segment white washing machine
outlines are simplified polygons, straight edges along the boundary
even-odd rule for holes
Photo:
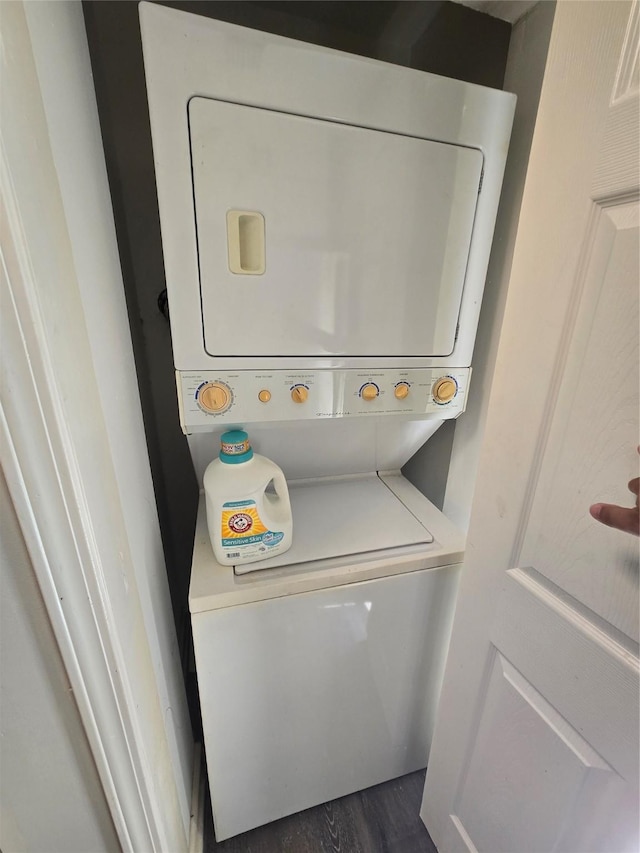
[[[189,598],[215,831],[218,839],[426,766],[464,541],[446,518],[400,474],[400,468],[445,420],[465,411],[472,354],[515,101],[512,95],[286,39],[142,2],[141,21],[180,415],[199,480],[218,449],[220,433],[233,426],[247,429],[254,448],[279,464],[289,481],[294,519],[294,546],[283,555],[236,569],[215,562],[200,501]]]
[[[216,837],[220,840],[287,815],[425,767],[431,741],[464,539],[442,514],[398,473],[290,483],[294,520],[294,546],[284,556],[295,562],[239,576],[214,561],[202,501],[198,517],[189,597],[206,753]],[[343,549],[348,556],[320,558],[320,554]]]

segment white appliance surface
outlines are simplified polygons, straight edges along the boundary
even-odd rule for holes
[[[459,565],[441,569],[429,569],[193,614],[193,635],[215,830],[218,841],[287,815],[425,767],[431,741],[458,576]]]
[[[271,558],[253,563],[241,564],[234,567],[236,575],[264,569],[373,552],[411,545],[433,543],[433,536],[376,474],[365,476],[345,477],[315,481],[288,483],[293,517],[294,533],[293,543],[290,549]]]
[[[212,356],[449,356],[453,350],[484,158],[481,150],[286,113],[195,97],[189,101],[189,122],[198,243],[205,350]],[[228,241],[241,240],[250,256],[260,255],[263,274],[241,274],[230,271]],[[259,211],[265,223],[258,232],[239,235],[237,221],[227,223],[228,210]]]
[[[429,367],[464,368],[470,366],[515,103],[510,94],[241,27],[149,3],[139,5],[175,365],[178,371]]]
[[[254,451],[266,456],[280,466],[289,481],[349,474],[365,474],[378,471],[394,471],[401,468],[444,422],[440,419],[405,419],[385,417],[310,419],[301,424],[297,422],[260,423],[252,422],[246,427]],[[216,431],[199,431],[186,436],[198,482],[202,488],[204,471],[220,451],[220,437],[224,430],[234,426],[245,428],[244,420],[218,424]]]
[[[463,535],[397,471],[370,477],[346,477],[316,483],[327,499],[343,490],[339,503],[371,493],[373,502],[397,501],[393,516],[401,511],[403,528],[410,519],[432,534],[430,542],[264,569],[240,576],[215,561],[209,540],[203,495],[200,504],[195,536],[189,602],[215,830],[218,841],[281,817],[424,767],[430,747],[464,545]],[[312,507],[312,484],[298,484]],[[344,532],[329,529],[326,535],[341,538]],[[371,528],[382,520],[371,517]],[[296,557],[293,548],[283,556]]]
[[[201,499],[196,529],[189,600],[216,835],[219,839],[425,766],[450,629],[464,538],[435,507],[396,471],[443,420],[462,413],[515,103],[512,95],[142,2],[140,15],[174,356],[183,422],[198,477],[215,453],[218,433],[229,426],[247,426],[257,449],[281,465],[287,477],[342,476],[294,486],[294,544],[282,561],[240,575],[214,561]],[[356,479],[344,475],[380,472]]]
[[[321,419],[368,418],[379,416],[425,417],[429,420],[458,417],[465,409],[471,372],[471,368],[443,370],[439,368],[405,369],[400,367],[393,369],[380,369],[272,371],[265,370],[176,372],[182,429],[187,434],[210,431],[219,424],[316,421]],[[210,401],[211,389],[215,389],[215,409],[206,406],[206,400]],[[437,399],[443,384],[448,391],[445,399]],[[293,399],[301,390],[304,400]]]
[[[271,567],[237,576],[231,566],[223,566],[215,560],[208,535],[204,498],[201,494],[196,526],[189,597],[189,606],[192,614],[303,592],[330,588],[407,572],[455,565],[464,558],[464,536],[436,507],[397,471],[378,475],[380,482],[397,500],[408,516],[430,533],[433,541],[331,558],[308,560],[306,550],[302,547],[303,563],[293,563],[293,547],[282,556],[289,559],[288,564],[279,566],[268,561]],[[364,487],[378,489],[374,476],[354,479],[360,483],[360,496]],[[349,489],[353,478],[346,477],[332,481],[332,485],[340,487],[340,482]],[[294,522],[294,542],[298,532]]]

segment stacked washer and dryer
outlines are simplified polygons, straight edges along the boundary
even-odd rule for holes
[[[463,414],[468,393],[472,353],[516,98],[507,94],[142,2],[140,12],[180,417],[199,480],[219,449],[220,434],[233,426],[248,430],[254,449],[277,462],[288,478],[293,512],[293,546],[281,556],[236,568],[215,562],[201,498],[196,528],[189,600],[214,823],[217,840],[426,766],[449,635],[465,537],[399,471],[445,420]]]

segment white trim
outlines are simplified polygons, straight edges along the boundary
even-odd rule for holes
[[[193,743],[147,450],[103,148],[81,4],[68,0],[51,4],[25,4],[24,9],[51,150],[73,259],[77,289],[71,309],[85,328],[92,369],[85,372],[95,390],[91,404],[100,419],[102,452],[111,460],[106,474],[113,484],[111,515],[97,519],[98,540],[111,556],[123,552],[139,599],[159,703],[159,736],[166,739],[171,768],[159,768],[157,785],[172,803],[175,797],[185,839],[189,831]],[[138,618],[129,608],[128,597],[113,603],[123,636],[130,634],[127,618]],[[100,485],[85,468],[85,483],[96,513],[101,513]],[[143,727],[150,756],[159,753],[147,720]],[[133,684],[148,677],[145,667],[130,676]],[[76,404],[70,417],[74,423],[85,414]],[[64,389],[68,395],[79,396],[76,386]],[[120,532],[120,547],[116,547],[116,529]],[[84,454],[85,464],[93,461]],[[78,443],[87,445],[81,435]]]
[[[118,835],[124,850],[144,850],[153,846],[132,756],[132,748],[124,724],[126,716],[116,696],[117,667],[107,661],[106,648],[110,646],[109,617],[99,605],[104,603],[104,590],[89,592],[88,568],[99,582],[100,568],[73,450],[66,428],[35,297],[32,271],[2,144],[0,147],[0,196],[3,231],[2,257],[3,323],[12,324],[22,346],[7,345],[13,365],[4,371],[2,392],[0,460],[44,600],[93,753]],[[23,445],[38,448],[45,436],[48,466],[42,466],[37,485],[26,473],[13,436],[19,430]],[[47,504],[50,514],[55,516],[56,536],[46,535],[52,524],[32,501],[29,492],[38,492],[40,505]],[[75,593],[69,587],[77,585]]]
[[[20,525],[47,610],[85,728],[117,833],[125,850],[133,850],[126,817],[122,811],[111,766],[106,754],[97,719],[93,712],[86,685],[83,678],[81,663],[77,657],[71,635],[60,600],[44,545],[40,535],[12,441],[4,411],[0,403],[0,460]]]
[[[550,581],[531,568],[514,568],[506,571],[507,576],[522,587],[561,619],[562,623],[571,627],[601,649],[602,653],[615,660],[619,665],[627,667],[635,680],[640,679],[640,662],[637,656],[616,639],[610,631],[603,630],[595,620],[586,616],[583,605],[566,594],[562,597],[557,590],[549,588]]]
[[[621,101],[635,96],[637,101],[640,75],[639,69],[640,61],[640,4],[637,0],[633,0],[623,47],[618,66],[611,104],[614,105]]]
[[[454,814],[449,815],[451,821],[453,830],[457,833],[460,843],[465,845],[465,849],[470,853],[478,853],[477,849],[473,843],[458,816]]]
[[[160,539],[146,454],[104,164],[80,5],[72,1],[52,4],[0,4],[4,48],[2,120],[0,127],[0,212],[2,216],[2,362],[1,459],[12,498],[123,851],[177,853],[188,849],[192,743],[170,614]]]

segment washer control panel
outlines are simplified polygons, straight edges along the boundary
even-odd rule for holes
[[[399,370],[387,369],[369,371],[357,369],[296,371],[283,370],[265,371],[176,372],[182,429],[187,433],[207,431],[219,424],[301,420],[332,418],[403,415],[454,418],[464,411],[471,368],[452,369],[428,368]]]

